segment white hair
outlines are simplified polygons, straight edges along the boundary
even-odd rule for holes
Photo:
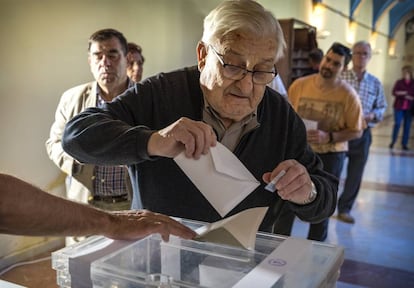
[[[248,32],[260,38],[274,37],[276,43],[276,60],[280,59],[283,55],[286,45],[281,27],[279,23],[272,13],[256,2],[251,0],[230,0],[228,1],[224,1],[207,15],[204,20],[204,29],[202,39],[204,43],[210,44],[216,41],[220,41],[226,36],[240,32]]]

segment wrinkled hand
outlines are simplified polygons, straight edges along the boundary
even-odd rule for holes
[[[294,203],[298,204],[302,204],[308,199],[312,189],[311,179],[305,167],[301,164],[295,160],[292,159],[281,162],[272,172],[265,173],[262,178],[268,184],[272,179],[278,175],[280,171],[285,170],[286,174],[280,178],[276,185],[277,193],[283,200],[287,200]]]
[[[178,236],[185,239],[192,239],[197,235],[193,230],[165,215],[145,210],[127,210],[125,211],[117,211],[111,212],[112,219],[110,231],[103,235],[109,238],[121,240],[133,240],[141,238],[154,233],[159,233],[164,241],[169,241],[170,234]]]
[[[215,146],[217,141],[216,136],[210,125],[200,121],[195,121],[188,118],[182,117],[171,125],[151,135],[148,144],[148,153],[152,156],[161,156],[173,158],[183,150],[184,150],[187,157],[196,159],[200,158],[201,154],[207,154],[210,147]]]
[[[315,144],[325,144],[329,142],[329,132],[327,132],[320,130],[308,130],[307,133],[307,139],[308,143]]]

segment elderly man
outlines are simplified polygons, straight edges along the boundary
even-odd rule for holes
[[[134,192],[139,191],[144,208],[160,213],[209,222],[218,221],[221,216],[171,158],[183,151],[187,157],[198,159],[219,141],[233,152],[256,178],[262,180],[259,186],[225,216],[232,215],[248,208],[263,206],[270,207],[260,227],[261,231],[272,231],[281,209],[286,205],[301,219],[312,222],[322,221],[333,213],[336,205],[337,179],[323,171],[321,162],[307,144],[305,128],[301,120],[283,97],[267,86],[277,74],[275,64],[280,57],[285,46],[282,30],[272,14],[255,1],[224,1],[205,18],[203,36],[197,47],[198,66],[186,68],[148,78],[101,108],[91,108],[73,118],[66,127],[62,143],[65,151],[82,161],[113,165],[122,164],[129,165],[133,180]],[[277,193],[268,192],[263,187],[283,170],[287,173],[276,183]]]
[[[349,149],[347,153],[348,161],[346,178],[343,192],[338,200],[338,220],[348,223],[355,223],[354,217],[350,215],[350,212],[359,192],[365,165],[368,158],[369,150],[372,141],[371,130],[376,124],[383,120],[383,116],[387,106],[386,100],[381,82],[373,75],[366,71],[372,53],[370,44],[365,41],[359,41],[354,44],[352,48],[352,69],[347,70],[342,73],[342,78],[350,84],[357,92],[361,101],[364,116],[367,126],[360,138],[349,141]]]

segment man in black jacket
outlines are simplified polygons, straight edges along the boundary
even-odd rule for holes
[[[135,193],[139,191],[144,208],[161,213],[191,219],[210,222],[219,220],[221,216],[179,168],[172,158],[184,150],[186,156],[198,159],[219,141],[232,151],[255,177],[262,180],[260,185],[225,216],[232,215],[248,208],[264,206],[270,207],[259,230],[277,232],[287,224],[277,222],[278,214],[284,205],[288,205],[296,215],[304,221],[319,222],[333,214],[335,208],[338,179],[323,171],[319,159],[308,146],[304,124],[284,98],[266,86],[277,74],[275,63],[282,56],[285,45],[282,31],[278,22],[272,14],[255,1],[224,1],[205,18],[203,36],[197,47],[198,66],[160,74],[145,80],[128,90],[115,100],[101,108],[91,108],[73,118],[66,127],[63,139],[63,149],[80,161],[104,165],[125,164],[129,166]],[[276,183],[277,194],[264,189],[265,185],[283,170],[287,173]]]

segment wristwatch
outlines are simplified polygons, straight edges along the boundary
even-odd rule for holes
[[[312,202],[316,199],[317,193],[316,187],[315,186],[313,182],[311,180],[311,190],[307,199],[303,201],[303,205],[304,205],[308,204]]]

